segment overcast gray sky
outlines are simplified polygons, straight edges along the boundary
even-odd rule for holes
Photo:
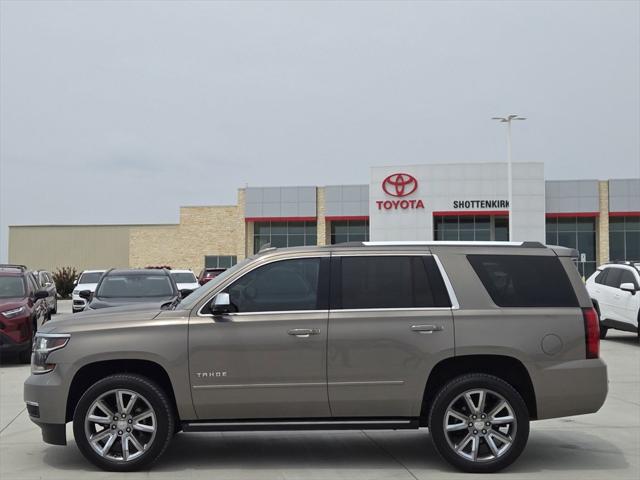
[[[370,165],[505,160],[504,129],[488,117],[516,112],[530,119],[514,126],[514,160],[544,161],[547,179],[640,177],[640,5],[639,1],[371,2],[114,2],[0,1],[0,259],[6,259],[7,224],[140,223],[177,222],[179,205],[236,203],[236,188],[246,185],[311,185],[368,183]]]

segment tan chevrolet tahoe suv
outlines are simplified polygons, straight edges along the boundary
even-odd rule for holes
[[[65,424],[72,421],[76,444],[89,461],[106,470],[127,471],[146,467],[164,452],[175,433],[196,431],[330,429],[406,429],[427,427],[439,454],[455,467],[468,472],[493,472],[508,466],[520,455],[527,441],[530,421],[597,412],[607,395],[607,371],[599,355],[598,317],[572,260],[575,250],[532,243],[406,243],[367,242],[319,247],[270,249],[237,264],[183,300],[154,309],[118,307],[102,312],[88,312],[49,322],[38,332],[32,357],[32,374],[25,383],[24,396],[31,419],[41,427],[45,443],[66,445]]]

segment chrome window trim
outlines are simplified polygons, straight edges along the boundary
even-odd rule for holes
[[[225,316],[240,317],[240,319],[234,321],[242,321],[242,317],[262,316],[267,315],[283,315],[290,314],[294,315],[309,314],[328,314],[330,310],[287,310],[285,311],[271,311],[249,312],[232,312],[219,316]],[[210,314],[202,314],[199,312],[197,317],[206,318],[214,318],[214,315]]]
[[[383,308],[378,307],[374,308],[364,308],[342,309],[334,309],[329,311],[330,314],[346,312],[344,313],[372,312],[409,312],[416,311],[414,312],[445,311],[450,311],[452,307],[385,307]]]
[[[444,282],[450,299],[451,305],[451,310],[459,310],[460,306],[454,289],[448,275],[441,262],[438,256],[434,254],[433,257],[437,265]]]
[[[306,258],[347,257],[374,256],[411,256],[416,257],[425,256],[429,256],[433,257],[445,284],[446,289],[450,299],[451,307],[433,307],[369,308],[347,309],[301,310],[270,311],[256,312],[231,312],[225,315],[239,317],[261,315],[280,315],[285,314],[324,313],[340,312],[351,313],[365,312],[414,311],[436,311],[459,310],[460,306],[451,282],[438,256],[429,252],[358,252],[356,253],[352,252],[326,253],[322,252],[319,254],[301,254],[279,258],[274,258],[269,261],[262,263],[242,273],[222,284],[218,290],[211,296],[207,298],[198,309],[196,316],[203,318],[214,318],[213,314],[203,314],[202,311],[205,305],[209,304],[217,294],[239,278],[262,266],[279,261]]]

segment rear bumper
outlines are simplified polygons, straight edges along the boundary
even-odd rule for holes
[[[605,402],[608,391],[607,367],[602,359],[590,359],[562,363],[538,370],[535,375],[534,385],[536,396],[538,419],[544,419],[576,415],[593,413],[599,410]]]

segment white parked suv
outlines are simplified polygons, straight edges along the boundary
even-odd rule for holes
[[[609,328],[637,333],[640,339],[639,321],[640,317],[640,263],[625,262],[602,265],[586,280],[586,287],[600,318],[600,337],[604,339]]]
[[[79,294],[81,291],[88,290],[94,293],[98,282],[103,274],[106,270],[84,270],[79,277],[72,293],[72,312],[75,313],[83,311],[87,303],[85,299],[81,298]]]
[[[185,296],[187,294],[200,287],[198,280],[193,271],[189,270],[170,270],[169,273],[176,283],[179,291]]]

